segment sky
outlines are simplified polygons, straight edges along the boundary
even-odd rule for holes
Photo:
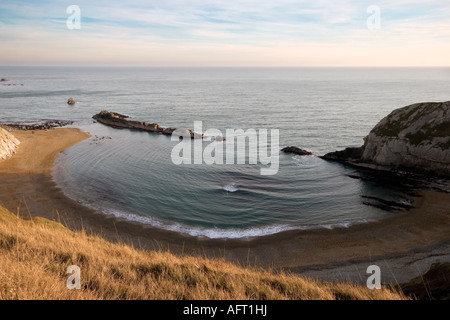
[[[0,0],[0,65],[79,66],[201,66],[298,67],[450,66],[450,0],[381,0],[318,0],[314,1],[290,0],[250,0],[236,1],[208,0],[96,1],[73,0],[67,1],[10,1]],[[79,8],[79,28],[73,28],[76,24],[76,12],[67,9],[73,4]]]

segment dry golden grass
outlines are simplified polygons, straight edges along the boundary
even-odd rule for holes
[[[245,268],[220,260],[213,260],[195,257],[179,257],[166,252],[139,250],[126,245],[111,243],[97,236],[87,235],[83,232],[72,231],[55,222],[40,218],[25,221],[0,206],[0,299],[246,299],[407,299],[402,294],[386,289],[372,291],[358,285],[325,283],[308,280],[293,275],[279,274],[270,271],[251,268]],[[69,290],[66,286],[66,281],[69,276],[65,271],[69,265],[78,265],[81,269],[81,290]]]

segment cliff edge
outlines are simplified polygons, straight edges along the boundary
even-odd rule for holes
[[[364,139],[364,145],[359,148],[351,148],[326,154],[323,159],[340,161],[361,166],[384,170],[389,170],[401,168],[434,173],[440,175],[450,176],[450,101],[446,102],[435,102],[419,103],[396,109],[378,123]]]
[[[9,158],[10,157],[15,153],[16,149],[20,143],[20,141],[14,137],[11,133],[2,128],[0,128],[0,160],[4,160]]]

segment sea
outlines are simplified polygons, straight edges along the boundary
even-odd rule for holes
[[[0,82],[0,123],[38,123],[49,120],[70,120],[75,127],[91,134],[90,138],[60,153],[51,176],[65,195],[104,214],[196,237],[213,238],[237,238],[260,237],[290,230],[347,227],[353,224],[366,223],[399,213],[366,205],[364,199],[371,197],[403,202],[412,201],[407,194],[389,186],[352,178],[356,169],[341,164],[322,160],[319,156],[331,151],[361,146],[364,138],[377,123],[395,109],[419,102],[450,100],[450,68],[288,68],[136,67],[0,67],[0,78],[7,77],[9,82]],[[242,129],[245,143],[250,144],[249,132],[261,137],[264,132],[278,132],[278,146],[271,137],[265,146],[278,160],[277,172],[269,175],[261,175],[261,168],[268,167],[267,163],[250,161],[252,151],[244,145],[246,157],[244,163],[175,163],[172,153],[181,140],[159,134],[111,128],[94,121],[91,116],[106,110],[128,115],[130,119],[158,124],[164,127],[194,129],[195,123],[201,122],[202,130],[216,129],[225,135],[228,130]],[[315,155],[301,156],[278,151],[285,146],[295,146],[311,151]],[[228,141],[206,141],[201,141],[201,148],[223,148]],[[70,96],[77,102],[74,106],[66,104]]]

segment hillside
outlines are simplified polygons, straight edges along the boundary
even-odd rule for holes
[[[97,236],[90,236],[83,232],[71,231],[59,223],[40,218],[25,221],[0,206],[0,295],[0,299],[406,299],[401,295],[387,289],[371,291],[364,287],[355,285],[323,283],[304,279],[293,275],[277,274],[271,271],[241,267],[224,261],[190,257],[181,257],[165,252],[139,250],[126,245],[111,243]],[[69,276],[66,272],[67,267],[74,264],[81,268],[81,289],[68,290],[65,282]]]
[[[364,145],[359,148],[348,148],[342,151],[332,152],[325,155],[325,159],[342,161],[382,170],[390,170],[400,168],[417,171],[428,172],[435,174],[450,176],[450,101],[446,102],[433,102],[419,103],[400,108],[393,111],[379,122],[364,139]]]

